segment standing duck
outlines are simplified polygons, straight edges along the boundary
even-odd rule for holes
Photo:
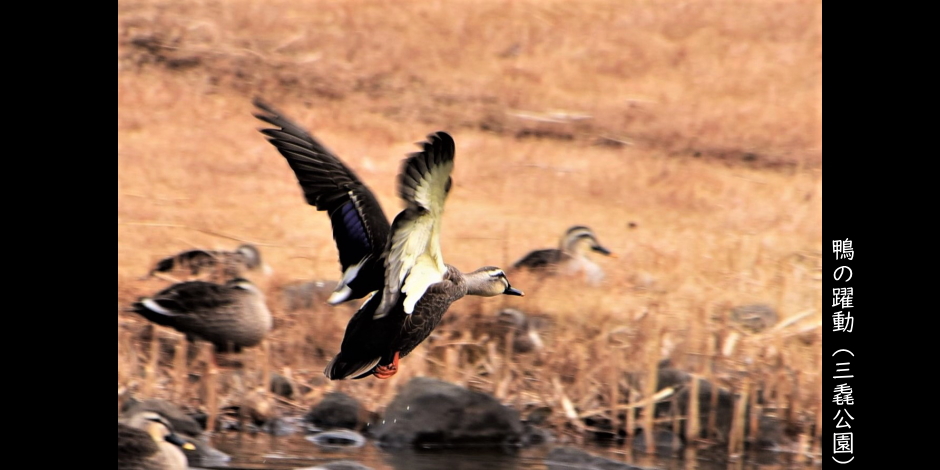
[[[174,284],[152,296],[140,298],[130,309],[154,323],[173,328],[186,335],[191,342],[199,339],[212,343],[218,352],[239,352],[242,348],[254,346],[260,343],[272,327],[272,317],[259,288],[245,278],[234,278],[223,284],[200,281],[190,281]]]
[[[192,443],[187,442],[174,432],[172,426],[165,418],[154,412],[142,412],[134,415],[126,423],[118,422],[118,470],[183,470],[188,468],[187,458],[180,448],[191,450],[196,449]]]
[[[212,343],[216,352],[240,352],[243,348],[255,346],[261,343],[273,326],[272,315],[259,288],[245,278],[234,278],[223,284],[200,281],[190,281],[174,284],[152,296],[141,298],[131,306],[131,310],[159,325],[170,327],[186,335],[187,340],[194,342],[198,339]],[[219,372],[215,353],[210,353],[207,363],[209,379],[206,383],[208,396],[206,405],[209,411],[207,430],[214,431],[216,411],[216,382],[214,378]]]
[[[594,251],[609,256],[616,257],[616,255],[600,244],[593,230],[585,226],[571,226],[562,237],[558,249],[543,249],[530,252],[513,264],[513,269],[525,269],[546,274],[554,274],[573,275],[579,272],[583,272],[587,281],[595,285],[604,279],[604,271],[586,256],[588,251]]]
[[[444,131],[429,135],[426,141],[420,144],[422,151],[411,154],[404,162],[398,178],[398,193],[406,204],[389,228],[385,216],[371,191],[334,156],[304,131],[264,103],[255,99],[255,105],[265,112],[254,116],[281,129],[261,130],[287,159],[297,175],[308,201],[321,209],[321,201],[333,201],[330,215],[344,273],[342,284],[349,288],[335,291],[338,301],[369,296],[348,323],[340,351],[326,367],[325,374],[330,379],[362,378],[372,375],[384,379],[393,376],[398,370],[399,361],[429,336],[451,304],[466,295],[493,296],[503,294],[520,296],[525,294],[511,286],[503,270],[489,265],[467,274],[443,262],[439,241],[444,202],[451,187],[455,148],[454,140]]]

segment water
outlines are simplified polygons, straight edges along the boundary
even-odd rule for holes
[[[549,467],[543,460],[554,445],[546,445],[515,451],[475,449],[417,451],[413,450],[389,452],[379,448],[370,441],[360,448],[336,450],[324,449],[309,441],[301,434],[282,436],[228,432],[214,436],[212,442],[214,446],[232,457],[228,463],[198,467],[209,469],[278,470],[300,469],[337,461],[353,461],[375,470],[547,470],[572,469],[576,467]],[[745,460],[729,463],[704,460],[690,451],[679,457],[651,456],[640,453],[632,454],[627,447],[612,447],[580,446],[581,449],[596,455],[642,467],[666,470],[755,470],[818,469],[819,465],[793,463],[796,457],[791,454],[765,453],[750,456]]]

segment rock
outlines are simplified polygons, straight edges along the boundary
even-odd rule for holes
[[[305,420],[311,423],[318,428],[323,429],[359,429],[360,425],[360,415],[361,407],[359,402],[354,398],[341,392],[333,392],[328,394],[305,415]]]
[[[271,392],[288,399],[292,399],[294,392],[294,388],[292,382],[282,375],[275,373],[271,373],[271,379],[270,390]]]
[[[576,448],[564,446],[564,447],[554,447],[545,458],[545,464],[549,470],[571,470],[575,469],[582,470],[644,470],[643,468],[630,465],[626,463],[620,462],[591,454]]]
[[[687,372],[677,369],[671,367],[671,361],[665,360],[660,362],[658,371],[657,372],[657,383],[656,390],[661,390],[667,387],[673,387],[678,389],[686,385],[689,381],[692,375]]]
[[[542,406],[536,408],[529,412],[525,420],[527,424],[535,425],[539,425],[543,424],[552,413],[552,408],[547,406]]]
[[[615,428],[614,424],[608,416],[598,414],[584,417],[583,422],[590,430],[586,434],[594,440],[601,443],[608,443],[613,442],[621,445],[626,437],[626,429],[619,427]],[[625,418],[625,415],[617,417],[620,418]]]
[[[304,438],[322,447],[334,450],[345,448],[357,448],[363,446],[366,440],[361,434],[348,430],[335,430],[318,433]]]
[[[778,319],[778,315],[773,308],[765,304],[750,304],[736,307],[731,310],[730,319],[745,328],[754,332],[759,332],[777,323]]]
[[[761,450],[784,451],[790,450],[793,446],[795,442],[795,436],[791,436],[788,432],[786,424],[784,421],[774,416],[766,415],[762,415],[759,419],[758,430],[754,444],[757,449]]]
[[[684,445],[681,438],[670,431],[662,429],[657,429],[654,433],[654,442],[655,450],[658,455],[663,455],[668,456],[677,451],[681,450]],[[632,445],[633,449],[643,452],[646,452],[646,432],[640,432],[633,440]]]
[[[335,461],[312,467],[305,467],[297,470],[373,470],[373,469],[354,461],[342,460],[344,461]]]
[[[431,378],[417,377],[408,382],[388,406],[383,419],[375,427],[373,433],[380,445],[397,448],[410,446],[423,447],[461,445],[516,445],[521,443],[523,428],[517,411],[503,405],[490,395]]]
[[[555,439],[550,430],[539,428],[530,424],[525,424],[523,429],[522,444],[524,446],[530,446],[553,442]]]
[[[276,409],[272,399],[266,396],[266,393],[259,388],[248,393],[240,402],[238,409],[238,418],[240,423],[248,421],[257,426],[262,426],[270,420],[276,417]]]
[[[703,379],[699,379],[699,414],[701,437],[714,439],[720,442],[726,442],[730,431],[734,400],[732,394],[728,390],[713,386],[713,384]],[[675,412],[682,416],[688,416],[691,375],[686,372],[668,367],[659,369],[658,376],[657,391],[667,387],[672,387],[677,390],[671,399],[656,404],[656,417],[668,417],[672,407],[675,406]],[[711,433],[708,429],[708,416],[711,410],[711,395],[713,388],[718,395],[715,424],[718,434]],[[685,420],[681,426],[681,434],[684,434]]]
[[[266,422],[262,428],[263,431],[275,436],[284,436],[296,433],[301,428],[297,423],[301,418],[290,418],[276,417]]]

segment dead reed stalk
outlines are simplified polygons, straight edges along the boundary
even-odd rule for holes
[[[686,430],[686,441],[690,444],[699,440],[700,426],[699,418],[700,414],[699,405],[699,384],[700,380],[698,374],[693,374],[690,380],[688,404]]]
[[[654,316],[652,320],[653,325],[652,332],[653,330],[652,340],[647,350],[647,376],[645,382],[645,397],[653,397],[656,393],[658,373],[659,373],[659,355],[661,348],[661,344],[663,331],[659,325],[658,319]],[[654,428],[655,408],[655,402],[651,400],[646,406],[644,410],[644,423],[643,427],[646,438],[646,452],[651,454],[655,452],[655,432]]]
[[[178,401],[183,401],[185,387],[187,379],[187,353],[188,345],[185,338],[178,338],[174,345],[173,355],[174,354],[173,364],[174,372],[173,376],[174,388],[174,399]]]
[[[151,325],[152,333],[150,343],[150,348],[148,361],[145,367],[145,373],[146,377],[142,393],[143,396],[148,397],[152,396],[156,382],[156,377],[158,374],[159,342],[159,328],[155,325]]]
[[[621,369],[621,359],[622,351],[615,346],[611,341],[610,333],[607,335],[607,344],[610,356],[608,363],[608,384],[610,392],[609,404],[613,408],[619,404],[619,393]],[[610,417],[611,424],[615,433],[620,431],[622,427],[618,412],[612,409]]]
[[[732,417],[732,425],[729,438],[728,453],[732,456],[737,455],[743,452],[744,434],[750,385],[751,379],[746,377],[740,382],[740,390],[737,395]]]
[[[210,343],[203,343],[203,354],[206,359],[205,366],[205,373],[203,379],[206,395],[205,403],[207,410],[206,432],[211,433],[215,431],[217,415],[218,415],[217,390],[216,391],[219,371],[216,363],[214,346]]]

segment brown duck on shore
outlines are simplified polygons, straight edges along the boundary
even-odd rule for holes
[[[256,99],[255,103],[264,113],[255,117],[281,128],[261,130],[287,159],[299,180],[309,203],[322,210],[330,210],[334,234],[344,271],[344,278],[335,294],[338,301],[369,296],[348,324],[340,351],[326,367],[324,374],[332,380],[373,376],[387,379],[397,372],[399,361],[430,335],[452,303],[466,295],[493,296],[502,294],[522,296],[522,291],[512,288],[502,269],[488,266],[466,274],[443,262],[439,241],[444,202],[450,189],[455,149],[454,140],[446,133],[437,131],[420,144],[422,151],[411,154],[404,162],[398,178],[398,193],[407,205],[397,216],[390,227],[373,194],[334,156],[308,134],[267,105]]]
[[[154,323],[172,328],[186,335],[191,342],[200,339],[212,343],[219,352],[233,351],[238,353],[242,348],[258,345],[272,328],[272,317],[259,288],[246,279],[236,278],[222,284],[200,281],[190,281],[174,284],[150,297],[144,297],[133,303],[130,309]]]
[[[216,382],[215,377],[219,372],[215,352],[240,352],[243,348],[255,346],[262,342],[273,326],[273,319],[260,289],[244,278],[235,278],[223,284],[200,281],[191,281],[174,284],[150,297],[144,297],[132,304],[131,310],[159,325],[170,327],[184,334],[191,343],[201,339],[214,345],[214,352],[208,354],[207,366],[209,378],[206,383],[209,399],[206,405],[209,410],[207,430],[214,431],[216,411],[215,394]]]
[[[544,346],[540,330],[546,326],[544,318],[529,316],[519,310],[511,308],[505,308],[498,312],[493,330],[493,335],[497,341],[504,340],[507,334],[511,334],[513,353],[526,353],[541,350]]]
[[[211,280],[222,281],[242,276],[245,271],[263,269],[268,272],[268,267],[262,264],[260,252],[253,244],[242,244],[234,251],[196,249],[184,251],[159,260],[150,272],[149,276],[159,273],[167,274],[175,272],[184,272],[190,276],[208,275]]]
[[[513,264],[513,269],[524,269],[548,275],[558,274],[565,275],[573,275],[582,271],[587,281],[593,284],[599,283],[605,276],[603,270],[586,256],[588,251],[594,251],[608,256],[617,257],[612,252],[600,244],[593,230],[585,226],[571,226],[561,238],[558,249],[543,249],[531,251]]]
[[[174,432],[170,423],[158,414],[153,412],[143,412],[133,415],[126,423],[118,422],[118,470],[182,470],[188,468],[188,461],[181,448],[190,450],[194,449],[193,444],[187,442]]]

